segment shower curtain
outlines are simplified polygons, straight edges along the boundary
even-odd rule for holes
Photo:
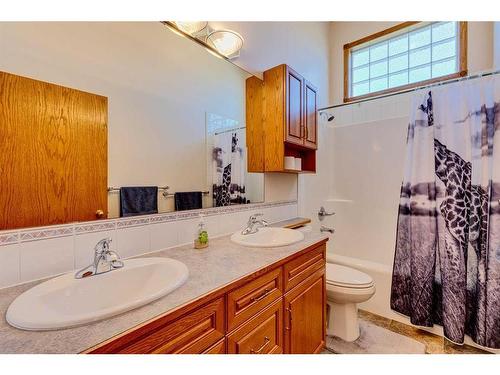
[[[227,206],[233,204],[242,204],[247,203],[245,196],[245,167],[244,148],[241,141],[241,131],[232,131],[214,135],[213,162],[214,169],[213,174],[213,203],[214,207]]]
[[[443,326],[445,337],[454,343],[463,343],[465,334],[469,335],[478,345],[500,349],[500,130],[500,78],[489,77],[450,84],[414,94],[407,138],[407,150],[404,176],[401,189],[391,294],[391,309],[408,316],[412,324],[429,327],[435,323]]]

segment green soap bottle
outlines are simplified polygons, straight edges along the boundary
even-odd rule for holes
[[[194,240],[194,248],[197,249],[202,249],[208,247],[209,243],[208,231],[207,230],[202,214],[199,215],[200,219],[197,231],[196,236]]]

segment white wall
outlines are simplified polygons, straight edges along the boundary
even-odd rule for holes
[[[247,74],[240,69],[208,53],[198,45],[173,33],[158,22],[49,23],[0,23],[0,70],[98,94],[108,97],[109,122],[108,137],[108,186],[145,185],[169,185],[172,191],[207,190],[207,181],[205,142],[205,112],[214,112],[245,124],[245,81]],[[109,194],[110,216],[118,215],[118,194]],[[160,211],[172,210],[173,199],[160,197]]]
[[[495,69],[500,69],[500,22],[494,22],[494,34],[493,41],[494,61],[494,65]]]

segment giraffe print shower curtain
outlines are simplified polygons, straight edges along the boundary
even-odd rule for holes
[[[405,171],[401,190],[391,295],[391,309],[408,316],[412,324],[427,327],[438,324],[443,326],[445,338],[460,344],[464,342],[464,335],[469,335],[478,345],[500,349],[500,114],[500,78],[490,77],[450,84],[414,94],[408,131]]]
[[[245,167],[244,148],[241,141],[242,131],[229,131],[214,135],[213,162],[213,206],[216,207],[247,203],[245,195]]]

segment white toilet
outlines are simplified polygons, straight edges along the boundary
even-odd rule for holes
[[[373,279],[368,275],[362,272],[352,268],[332,263],[326,263],[326,283],[328,312],[327,335],[336,336],[346,341],[353,341],[357,339],[360,333],[359,329],[357,304],[364,302],[371,298],[375,292],[375,285]]]

